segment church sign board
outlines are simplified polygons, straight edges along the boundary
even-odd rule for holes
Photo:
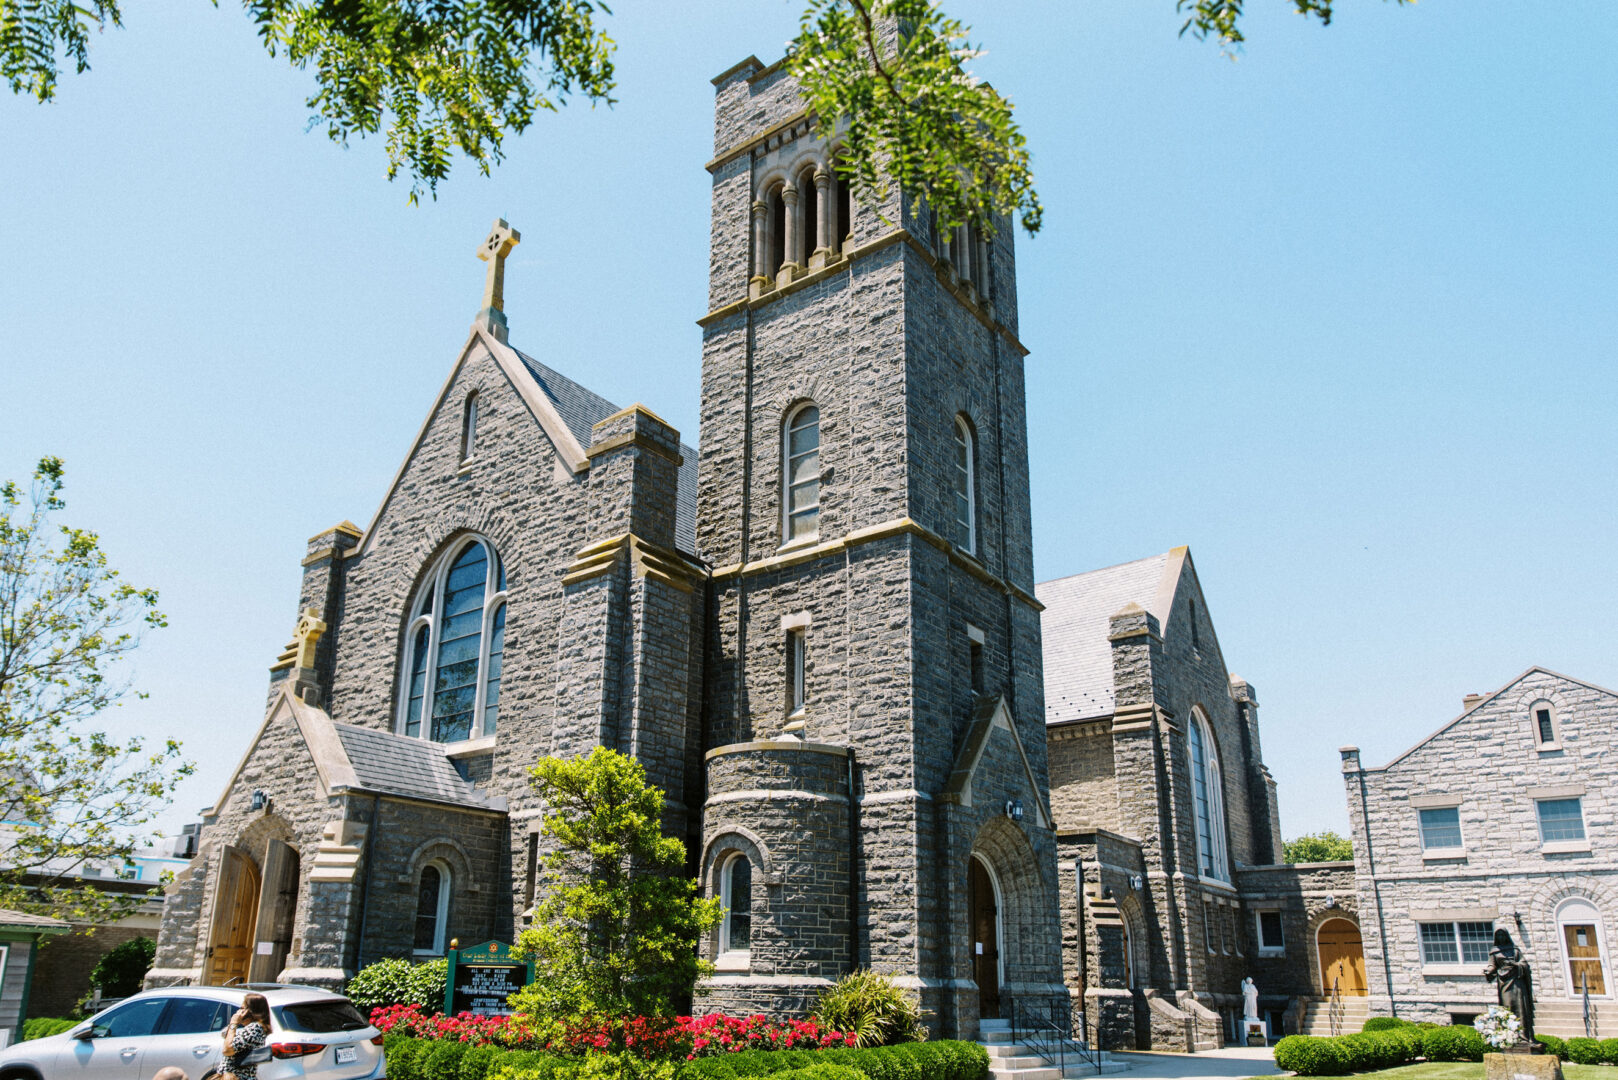
[[[512,946],[498,941],[489,941],[480,945],[449,951],[444,1011],[451,1016],[466,1012],[482,1015],[508,1015],[514,1011],[507,1003],[507,998],[533,980],[533,964],[514,958]]]

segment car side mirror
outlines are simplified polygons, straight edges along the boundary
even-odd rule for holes
[[[73,1037],[78,1040],[83,1041],[88,1041],[92,1040],[96,1037],[94,1024],[74,1032]]]

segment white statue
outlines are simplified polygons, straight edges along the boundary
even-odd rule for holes
[[[1244,1020],[1258,1020],[1258,991],[1251,977],[1246,977],[1241,985],[1244,1013]]]

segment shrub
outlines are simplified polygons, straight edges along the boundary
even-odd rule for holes
[[[1600,1041],[1601,1059],[1603,1064],[1618,1065],[1618,1038],[1608,1038]]]
[[[1375,1032],[1412,1027],[1411,1022],[1402,1018],[1392,1017],[1373,1017],[1366,1020],[1362,1028],[1362,1032]]]
[[[496,1067],[495,1063],[502,1055],[502,1049],[491,1045],[471,1046],[461,1058],[456,1080],[485,1080],[491,1070]]]
[[[156,939],[139,937],[117,944],[98,960],[90,974],[90,984],[100,987],[103,997],[120,998],[127,997],[140,991],[146,974],[153,964],[156,948]]]
[[[1338,1039],[1297,1035],[1283,1037],[1275,1046],[1274,1057],[1276,1067],[1306,1076],[1337,1075],[1347,1072],[1349,1068],[1347,1055],[1340,1046]]]
[[[1590,1038],[1578,1037],[1567,1040],[1566,1049],[1569,1061],[1576,1064],[1591,1065],[1600,1064],[1602,1059],[1601,1048],[1601,1041]]]
[[[1564,1061],[1568,1060],[1567,1041],[1557,1036],[1545,1035],[1536,1035],[1537,1040],[1546,1047],[1547,1052],[1552,1054]]]
[[[919,1005],[893,982],[892,977],[867,970],[856,970],[843,978],[823,993],[812,1017],[825,1027],[854,1034],[858,1047],[873,1047],[920,1040],[925,1037]]]
[[[439,1041],[417,1059],[417,1070],[422,1080],[458,1080],[459,1069],[462,1058],[469,1048],[464,1042],[447,1041]]]
[[[344,993],[362,1010],[404,1004],[416,1005],[434,1012],[440,1011],[444,1000],[447,977],[447,959],[441,958],[416,965],[407,960],[394,958],[379,961],[362,968],[348,983]]]
[[[1453,1026],[1435,1026],[1422,1032],[1423,1053],[1428,1061],[1480,1061],[1487,1047],[1482,1038],[1475,1029],[1468,1025]]]
[[[37,1018],[28,1020],[23,1023],[19,1041],[24,1041],[46,1037],[61,1033],[73,1027],[79,1022],[71,1019],[53,1018]]]

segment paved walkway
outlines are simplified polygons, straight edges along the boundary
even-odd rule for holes
[[[1234,1080],[1255,1076],[1282,1075],[1273,1062],[1273,1049],[1268,1047],[1232,1047],[1193,1054],[1130,1052],[1112,1052],[1113,1059],[1129,1064],[1129,1071],[1120,1075],[1118,1080]]]

